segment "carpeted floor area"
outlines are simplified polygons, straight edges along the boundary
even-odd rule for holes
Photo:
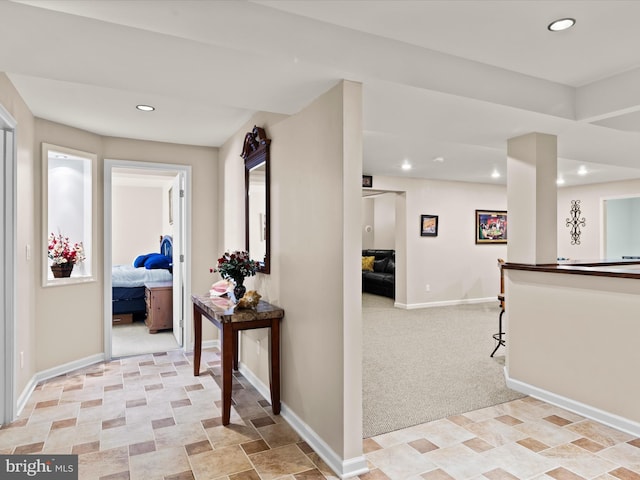
[[[393,299],[363,293],[363,431],[365,438],[395,430],[510,401],[525,396],[506,387],[503,370],[504,364],[504,349],[500,348],[493,359],[489,356],[495,345],[491,334],[496,333],[499,310],[498,303],[491,303],[410,310],[393,308]]]

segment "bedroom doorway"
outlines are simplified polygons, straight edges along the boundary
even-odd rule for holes
[[[187,250],[188,187],[190,180],[190,167],[162,164],[105,160],[105,353],[109,358],[113,358],[185,349],[185,331],[191,323],[186,320],[189,311],[185,306],[188,276]]]

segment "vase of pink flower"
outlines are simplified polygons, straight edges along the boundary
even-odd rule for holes
[[[50,267],[55,278],[61,278],[70,277],[74,266],[84,261],[85,257],[84,250],[82,242],[77,242],[73,243],[66,237],[61,234],[56,235],[51,233],[48,239],[48,258],[52,260],[52,264]]]

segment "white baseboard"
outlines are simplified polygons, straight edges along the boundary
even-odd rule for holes
[[[439,301],[423,303],[409,304],[405,304],[397,302],[394,303],[394,307],[399,308],[410,310],[415,309],[429,308],[447,306],[451,306],[471,304],[487,303],[492,302],[498,303],[497,297],[489,297],[487,298],[461,299],[455,300]]]
[[[202,342],[202,349],[213,348],[220,348],[220,341],[218,340],[207,340]]]
[[[329,467],[343,479],[349,478],[369,472],[367,465],[366,459],[363,455],[346,460],[342,460],[338,454],[308,425],[290,409],[285,403],[281,403],[281,415],[298,434],[322,459]],[[240,372],[265,399],[270,401],[270,389],[253,374],[241,361],[238,368]]]
[[[203,340],[201,346],[202,349],[215,348],[215,347],[219,348],[220,344],[219,340]],[[184,349],[185,353],[190,353],[194,351],[195,347],[195,344],[196,343],[192,342]]]
[[[17,400],[17,416],[21,413],[28,400],[38,383],[70,372],[82,368],[104,361],[105,357],[104,353],[100,353],[48,369],[37,373],[30,379],[25,388],[19,396]]]
[[[16,411],[14,420],[21,414],[27,402],[34,390],[37,385],[35,376],[30,379],[25,387],[22,392],[17,399]]]
[[[270,402],[270,391],[269,387],[262,382],[243,362],[239,362],[238,369],[240,372],[258,392],[264,399]]]
[[[341,479],[345,479],[370,472],[367,466],[366,458],[363,455],[349,459],[343,460],[317,434],[290,409],[283,402],[281,410],[282,415],[292,427],[313,449],[331,469],[339,475]]]
[[[505,366],[504,373],[507,387],[514,390],[544,401],[550,404],[555,405],[616,429],[630,434],[636,437],[640,437],[640,423],[566,397],[554,393],[526,383],[510,378],[507,370]]]

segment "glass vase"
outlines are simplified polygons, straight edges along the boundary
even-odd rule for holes
[[[236,281],[236,285],[233,290],[234,295],[236,302],[240,300],[244,295],[246,291],[246,287],[243,284],[243,279],[239,281]]]

